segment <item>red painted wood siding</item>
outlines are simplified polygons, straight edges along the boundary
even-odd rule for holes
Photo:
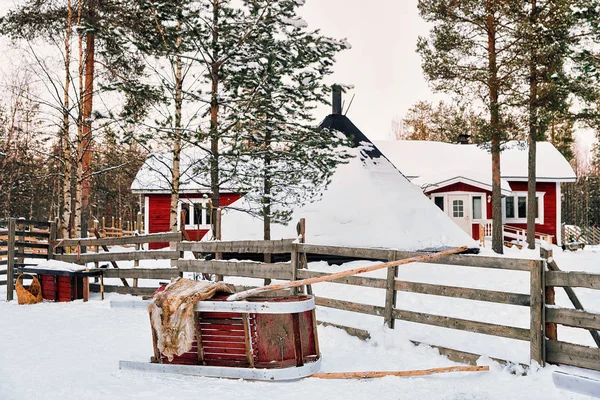
[[[487,218],[490,219],[492,218],[492,205],[490,201],[488,204],[487,199],[488,195],[491,196],[491,192],[474,186],[463,183],[456,183],[427,193],[430,194],[452,192],[482,193],[483,199],[486,205]],[[479,224],[473,224],[472,231],[472,237],[477,240],[479,239]]]
[[[154,233],[169,232],[170,195],[166,194],[152,194],[147,197],[149,197],[149,201],[148,220],[148,233]],[[241,197],[239,194],[229,193],[221,194],[221,205],[224,206],[230,205]],[[200,240],[209,230],[188,230],[191,240]],[[181,194],[180,199],[187,199],[204,198],[203,194]],[[160,243],[150,243],[149,248],[153,250],[161,248],[168,247],[168,243]]]
[[[536,185],[536,192],[545,192],[544,199],[544,221],[543,225],[539,224],[535,224],[535,231],[541,233],[554,235],[554,241],[556,241],[557,227],[557,210],[556,203],[557,199],[556,186],[556,182],[538,182]],[[514,192],[527,192],[527,182],[509,182],[509,183]],[[526,223],[520,224],[507,222],[506,224],[518,228],[527,229]]]
[[[536,224],[536,232],[554,235],[556,240],[557,217],[556,198],[556,182],[538,182],[536,185],[536,192],[545,192],[544,199],[544,224]],[[487,205],[487,218],[492,220],[492,207],[491,203],[487,203],[487,197],[492,192],[463,183],[457,183],[445,187],[428,192],[428,194],[434,195],[436,193],[458,192],[479,193],[485,193],[484,201]],[[514,192],[527,192],[527,182],[520,182],[510,181],[509,185]],[[479,239],[479,224],[473,224],[472,229],[472,237],[477,240]],[[519,228],[526,229],[526,224],[509,223],[506,224],[512,226]]]

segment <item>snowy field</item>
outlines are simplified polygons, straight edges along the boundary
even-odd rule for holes
[[[290,382],[257,382],[123,371],[118,370],[118,360],[147,361],[152,353],[148,313],[143,309],[110,308],[110,301],[101,302],[94,294],[90,302],[46,303],[30,306],[19,306],[16,301],[0,303],[0,400],[27,399],[157,399],[241,396],[245,399],[283,397],[287,399],[522,399],[587,399],[587,397],[556,389],[552,382],[552,366],[522,374],[519,366],[502,367],[483,356],[479,361],[480,365],[490,365],[490,372],[460,373],[414,378],[389,377],[369,380],[323,380],[311,378]],[[525,363],[528,357],[528,343],[397,321],[395,330],[384,329],[382,319],[319,307],[317,319],[367,329],[373,337],[365,342],[332,327],[319,327],[323,372],[423,369],[456,365],[428,346],[414,346],[407,339],[412,339]],[[525,293],[529,290],[529,273],[418,264],[400,266],[399,279]],[[440,297],[401,293],[397,300],[397,308],[529,328],[528,307],[508,306]],[[313,287],[317,295],[372,304],[383,305],[385,291],[332,284],[320,284]],[[561,269],[600,273],[600,248],[590,247],[572,254],[555,248],[554,258]],[[592,345],[588,332],[559,326],[559,340]],[[592,291],[576,290],[587,310],[600,313],[600,296]],[[322,263],[311,263],[312,270],[334,271],[370,264],[362,261],[331,268]],[[509,256],[534,257],[539,253],[506,248]],[[570,307],[568,300],[561,289],[557,289],[557,305]],[[132,297],[110,294],[106,300],[126,300]],[[6,298],[5,287],[0,287],[0,299]],[[372,276],[383,276],[384,272],[378,271]]]

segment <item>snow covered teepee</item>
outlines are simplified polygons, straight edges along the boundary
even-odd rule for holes
[[[430,250],[461,246],[478,247],[476,242],[447,216],[398,170],[348,118],[341,114],[341,100],[336,98],[340,93],[334,93],[334,112],[325,118],[320,127],[339,131],[351,139],[354,145],[349,151],[353,156],[348,163],[338,166],[328,187],[316,201],[297,208],[293,212],[292,222],[288,226],[276,225],[271,226],[271,239],[296,237],[295,223],[301,218],[305,218],[307,226],[307,242],[313,244],[394,249],[411,251]],[[262,221],[242,211],[230,209],[223,214],[222,221],[223,231],[221,240],[234,240],[263,239]],[[240,209],[249,209],[243,198],[232,205]]]

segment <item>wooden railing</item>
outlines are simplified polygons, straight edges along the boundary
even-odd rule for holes
[[[527,230],[509,225],[502,225],[503,236],[503,240],[509,239],[512,240],[519,248],[527,244]],[[485,220],[480,223],[479,234],[479,239],[482,246],[485,247],[485,238],[492,238],[493,224],[492,220]],[[554,239],[554,235],[537,232],[535,232],[535,238],[538,243],[542,241],[549,243],[553,243]],[[509,242],[507,244],[512,244],[513,242]]]
[[[562,239],[563,243],[577,242],[581,242],[587,245],[596,245],[600,244],[600,227],[581,227],[568,226],[564,225],[561,227],[562,231]]]

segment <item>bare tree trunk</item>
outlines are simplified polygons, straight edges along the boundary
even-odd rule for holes
[[[270,174],[271,159],[270,148],[272,136],[272,133],[268,128],[265,132],[265,144],[264,169],[265,173],[264,177],[263,186],[264,193],[263,200],[263,212],[262,210],[264,226],[264,240],[271,240],[271,200],[272,182]],[[271,263],[271,254],[266,252],[264,261],[267,263]]]
[[[89,31],[86,35],[85,81],[85,93],[83,97],[82,134],[82,155],[81,160],[82,164],[81,168],[82,172],[81,203],[81,207],[82,237],[87,237],[87,232],[90,215],[90,211],[89,202],[91,190],[91,174],[92,170],[91,165],[92,137],[92,116],[94,80],[95,44],[95,34]],[[88,0],[89,12],[89,22],[94,22],[95,12],[95,0]]]
[[[211,79],[211,101],[210,105],[211,109],[210,132],[211,152],[210,165],[211,187],[212,216],[211,221],[217,221],[216,214],[220,204],[219,161],[219,143],[218,120],[218,113],[219,105],[218,101],[219,79],[219,69],[220,71],[218,43],[219,38],[217,28],[219,20],[219,0],[213,0],[213,30],[211,48],[212,46]],[[217,238],[221,237],[220,224],[213,223],[213,237]]]
[[[530,62],[530,82],[529,105],[529,125],[528,148],[528,183],[527,206],[527,240],[529,249],[535,249],[535,229],[536,207],[537,200],[536,195],[536,146],[538,125],[537,110],[537,83],[536,52],[535,48],[532,50]],[[535,15],[537,11],[536,0],[531,0],[531,8],[530,22],[532,26],[536,23]]]
[[[69,89],[71,84],[69,67],[70,65],[70,47],[72,16],[71,0],[68,0],[68,7],[67,22],[65,44],[65,81],[63,107],[63,123],[60,140],[61,144],[61,157],[63,161],[63,199],[62,197],[63,205],[61,216],[59,222],[59,228],[61,233],[61,237],[65,238],[69,237],[69,227],[71,211],[71,162],[69,140]]]
[[[178,218],[177,211],[179,199],[180,175],[181,132],[182,110],[182,63],[180,54],[178,54],[176,58],[175,75],[175,136],[173,144],[172,184],[171,187],[170,214],[170,229],[173,233],[177,231],[177,222]],[[178,43],[178,49],[181,42],[181,36],[177,39]],[[181,221],[182,227],[183,227],[186,221]]]
[[[499,90],[497,62],[496,37],[496,23],[493,12],[493,0],[487,0],[486,7],[488,13],[486,22],[488,35],[488,82],[490,94],[490,114],[491,136],[492,174],[492,213],[493,221],[492,244],[492,250],[499,254],[503,254],[503,240],[502,217],[501,194],[500,167],[500,151],[499,96]]]

